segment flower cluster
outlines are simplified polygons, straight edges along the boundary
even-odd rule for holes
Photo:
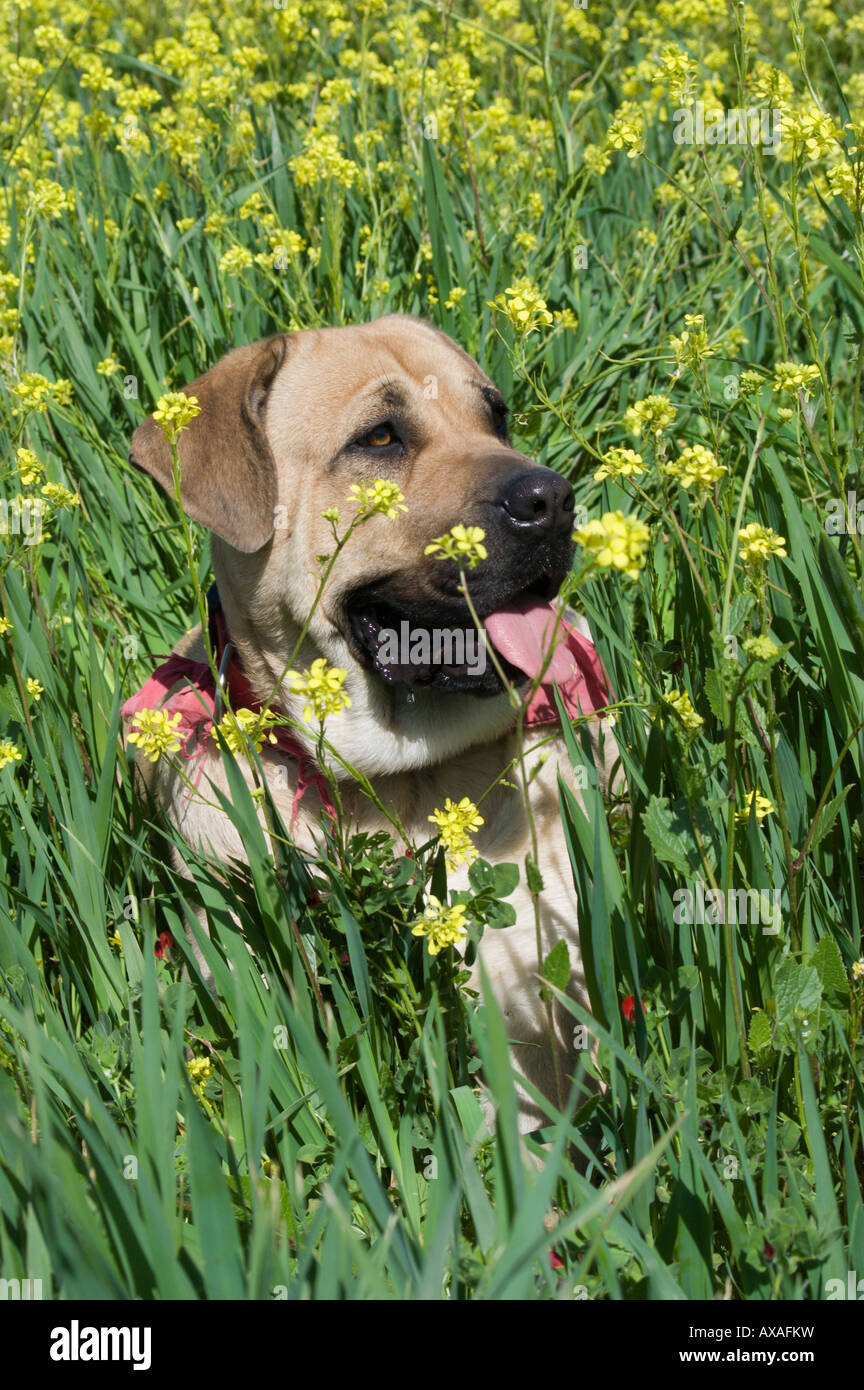
[[[450,532],[432,540],[425,548],[424,554],[433,555],[440,559],[455,559],[460,565],[467,564],[470,569],[474,569],[479,562],[487,558],[487,551],[482,543],[485,538],[484,529],[477,527],[466,527],[458,523]]]
[[[467,937],[467,907],[463,903],[447,907],[436,897],[430,893],[425,911],[412,927],[412,935],[426,938],[428,954],[434,957],[449,946],[456,946]]]
[[[663,697],[665,703],[673,709],[683,725],[687,735],[693,737],[704,724],[704,719],[695,711],[688,693],[677,689],[673,689]]]
[[[271,727],[283,722],[282,717],[267,709],[256,712],[247,708],[242,708],[233,713],[226,712],[219,724],[214,727],[213,736],[218,735],[230,751],[236,756],[245,750],[245,739],[251,740],[256,752],[260,753],[265,742],[277,744],[276,736],[271,732]]]
[[[305,696],[307,701],[303,710],[303,721],[310,722],[315,719],[322,723],[328,715],[340,713],[344,709],[351,707],[352,701],[342,687],[347,675],[347,670],[329,666],[325,658],[316,658],[310,668],[301,672],[289,670],[286,674],[292,693]]]
[[[446,851],[446,861],[449,868],[454,871],[459,865],[471,862],[476,856],[476,850],[470,839],[470,835],[476,833],[485,822],[479,814],[477,806],[467,797],[463,797],[458,804],[446,797],[444,810],[437,809],[427,819],[438,826],[440,840]]]
[[[603,454],[601,467],[595,471],[594,476],[595,481],[601,481],[607,478],[619,478],[637,475],[645,472],[642,455],[631,449],[622,447],[613,447]]]
[[[196,398],[181,391],[163,394],[157,402],[156,408],[153,412],[153,418],[161,427],[166,440],[170,443],[174,443],[180,434],[200,412],[200,407]]]
[[[738,532],[739,554],[742,562],[747,568],[758,569],[764,566],[773,556],[786,557],[785,539],[771,528],[758,523],[752,523]]]
[[[137,746],[151,763],[155,763],[160,757],[178,752],[182,746],[178,729],[182,716],[179,712],[172,716],[163,710],[145,709],[133,715],[132,730],[128,737],[128,742]]]
[[[697,368],[705,359],[713,355],[714,350],[710,345],[703,315],[696,315],[685,315],[685,328],[679,336],[671,335],[670,342],[679,370],[685,367]]]
[[[404,495],[396,483],[385,479],[378,479],[370,484],[363,483],[351,485],[350,490],[352,497],[348,499],[356,501],[358,519],[377,514],[393,519],[397,517],[399,512],[405,512],[409,509],[404,504]]]
[[[574,533],[574,539],[582,548],[592,570],[616,569],[635,580],[646,563],[646,550],[650,535],[648,526],[637,518],[624,515],[619,509],[591,521]]]
[[[747,823],[752,812],[760,824],[765,817],[774,812],[774,806],[770,800],[762,795],[758,790],[754,789],[745,800],[744,807],[736,812],[735,819],[737,823]]]
[[[550,327],[553,323],[553,317],[539,291],[528,280],[521,280],[510,286],[493,300],[487,302],[490,307],[502,311],[510,321],[518,334],[526,335],[542,327]]]
[[[773,373],[772,388],[775,393],[785,393],[795,396],[800,390],[807,396],[812,394],[810,389],[813,383],[819,380],[820,375],[819,368],[812,364],[797,364],[790,362],[781,362],[776,365]]]
[[[662,465],[662,471],[668,475],[676,477],[681,487],[688,491],[692,487],[699,498],[704,500],[714,483],[720,479],[728,470],[725,465],[721,465],[712,451],[699,443],[685,448],[677,459]]]
[[[644,433],[658,439],[675,420],[677,412],[667,396],[659,394],[651,394],[628,407],[624,416],[624,425],[634,437],[639,438]]]

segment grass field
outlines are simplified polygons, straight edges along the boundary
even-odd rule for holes
[[[2,541],[0,575],[0,1277],[41,1278],[47,1296],[70,1298],[821,1299],[864,1265],[862,1128],[864,636],[861,376],[864,359],[864,24],[856,4],[647,4],[326,2],[167,4],[36,2],[2,8]],[[195,888],[181,890],[169,866],[168,829],[147,826],[120,736],[119,708],[196,617],[196,592],[209,583],[206,531],[193,526],[191,558],[176,507],[125,462],[131,432],[164,392],[180,388],[234,345],[287,329],[359,322],[393,310],[426,316],[474,354],[512,403],[516,446],[572,479],[595,564],[577,591],[611,680],[632,812],[605,803],[588,769],[583,809],[564,799],[591,999],[601,1091],[577,1113],[550,1111],[542,1165],[519,1144],[505,1030],[493,1007],[467,997],[453,950],[431,957],[409,928],[430,878],[442,892],[438,848],[331,836],[318,865],[264,838],[237,769],[232,807],[251,859],[232,879],[230,904],[256,954],[242,949],[224,886],[186,850]],[[620,509],[637,554],[637,522],[649,527],[644,566],[611,567],[600,519]],[[755,891],[772,907],[764,921],[719,922],[711,895]],[[485,1131],[476,1090],[480,1062],[499,1111],[495,1136]],[[747,144],[727,113],[751,108],[769,117]],[[185,925],[197,930],[219,997],[207,992]],[[193,905],[206,907],[211,939],[198,930]]]

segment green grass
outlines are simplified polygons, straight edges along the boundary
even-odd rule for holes
[[[864,623],[860,534],[825,534],[826,502],[860,487],[864,237],[859,207],[832,194],[825,169],[841,164],[859,178],[855,137],[794,156],[674,145],[659,57],[664,41],[689,53],[700,82],[719,72],[728,106],[749,104],[739,84],[758,62],[774,62],[790,81],[788,130],[815,99],[841,125],[864,118],[856,7],[840,2],[827,20],[809,9],[797,59],[789,6],[748,5],[762,26],[745,44],[722,6],[628,7],[568,7],[323,7],[311,0],[301,10],[214,5],[214,55],[182,64],[204,21],[194,6],[103,5],[101,16],[38,3],[3,15],[7,51],[45,57],[44,73],[10,77],[3,107],[7,292],[3,346],[4,497],[38,494],[43,478],[22,487],[14,449],[33,449],[48,480],[80,494],[80,505],[52,509],[40,545],[7,534],[0,560],[0,732],[22,755],[0,769],[0,1274],[36,1278],[60,1298],[654,1298],[824,1298],[828,1280],[864,1270],[861,1053],[862,802]],[[425,884],[442,885],[434,844],[406,860],[387,838],[348,841],[335,829],[318,863],[263,835],[238,770],[229,806],[250,855],[226,885],[133,798],[130,758],[119,740],[119,708],[193,619],[195,589],[175,511],[125,460],[131,431],[164,389],[182,386],[232,345],[291,328],[357,322],[391,310],[427,315],[473,353],[512,401],[516,445],[570,477],[589,518],[619,507],[651,524],[647,564],[637,580],[595,576],[578,587],[614,690],[631,812],[602,798],[578,728],[565,730],[574,764],[587,764],[582,807],[562,790],[562,814],[577,890],[592,1017],[570,1007],[598,1038],[603,1092],[550,1117],[544,1132],[520,1147],[505,1030],[493,1004],[468,998],[449,951],[431,960],[409,930]],[[730,470],[701,511],[625,426],[625,410],[650,392],[667,393],[677,409],[667,448],[702,443]],[[780,892],[780,933],[676,921],[676,892],[705,885]],[[357,174],[306,186],[293,168],[332,78],[350,80],[354,97],[323,115]],[[593,175],[584,160],[626,99],[642,114],[644,147]],[[523,276],[538,288],[557,320],[524,338],[488,303]],[[738,529],[756,520],[786,537],[786,552],[754,586],[739,561]],[[677,376],[669,338],[703,313],[713,354]],[[71,381],[71,401],[28,411],[14,389],[25,371]],[[125,95],[147,81],[156,93],[141,149],[121,148]],[[629,482],[593,480],[600,456],[615,444],[642,450],[647,471]],[[781,361],[817,365],[811,401],[770,389]],[[27,211],[33,179],[57,179],[70,200],[58,218]],[[702,721],[691,737],[663,696],[685,690]],[[271,259],[232,276],[219,266],[231,246]],[[499,1111],[491,1138],[476,1095],[480,1067]],[[755,788],[774,805],[762,822],[734,818]],[[305,243],[272,268],[276,224]],[[743,641],[769,631],[778,653],[751,661]],[[152,48],[190,18],[197,27],[178,50]],[[118,88],[80,84],[97,56]],[[206,534],[196,528],[197,584],[208,580]],[[172,840],[190,867],[191,886],[169,869]],[[185,930],[194,933],[216,985],[209,992]],[[275,222],[239,212],[255,192]],[[37,24],[60,25],[66,41],[33,38]],[[241,45],[260,48],[256,68],[236,55]],[[214,98],[194,83],[225,77]]]

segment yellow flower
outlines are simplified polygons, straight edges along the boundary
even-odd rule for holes
[[[59,219],[65,210],[74,208],[75,204],[74,194],[65,190],[61,184],[44,178],[36,180],[30,195],[30,209],[37,214],[55,220]]]
[[[180,433],[201,411],[196,397],[187,395],[183,392],[170,392],[160,396],[152,416],[162,427],[163,434],[169,443],[175,442]]]
[[[96,370],[98,374],[109,376],[120,370],[120,364],[113,355],[109,355],[108,357],[97,363]]]
[[[457,805],[449,798],[445,798],[445,807],[443,811],[437,808],[427,819],[438,826],[440,839],[445,848],[447,866],[454,871],[460,864],[471,862],[476,856],[476,850],[468,837],[475,832],[485,823],[476,806],[469,798],[463,797]]]
[[[331,179],[347,189],[355,183],[360,173],[359,166],[340,154],[337,134],[316,128],[308,138],[301,154],[288,161],[297,188],[314,187]]]
[[[592,175],[599,176],[606,172],[611,162],[611,158],[607,151],[597,145],[589,144],[584,147],[582,158],[584,166]]]
[[[34,700],[38,702],[44,692],[44,687],[35,679],[31,678],[26,681],[26,690]]]
[[[494,299],[486,302],[491,308],[501,310],[510,320],[517,333],[527,335],[539,328],[551,326],[553,322],[552,314],[548,310],[546,303],[535,286],[528,280],[519,280]]]
[[[862,958],[853,963],[852,970],[854,978],[858,981],[864,979],[864,958]]]
[[[644,431],[656,439],[675,421],[677,410],[665,395],[652,394],[628,407],[624,416],[624,425],[638,439]]]
[[[613,447],[602,456],[602,465],[594,474],[594,479],[600,481],[609,477],[617,478],[637,475],[645,472],[642,456],[638,453],[629,448]]]
[[[256,712],[246,708],[240,708],[233,715],[228,711],[213,731],[214,736],[218,733],[231,752],[237,755],[245,750],[245,736],[251,740],[256,752],[260,753],[265,741],[274,744],[278,743],[276,737],[270,730],[272,725],[283,722],[281,718],[268,709]]]
[[[745,652],[754,658],[761,661],[769,661],[777,653],[778,648],[772,640],[766,635],[759,635],[745,640],[742,645]]]
[[[108,943],[119,952],[122,952],[122,941],[118,930],[115,928],[114,932],[108,936]]]
[[[202,1088],[213,1072],[214,1066],[211,1058],[207,1057],[191,1058],[187,1063],[187,1071],[194,1088],[198,1089]]]
[[[0,617],[0,637],[4,636],[9,632],[13,630],[13,626],[8,619]]]
[[[811,384],[819,379],[820,375],[818,367],[812,364],[797,364],[790,362],[780,362],[775,366],[773,377],[772,388],[775,393],[785,392],[791,395],[796,395],[800,389],[808,398],[811,394],[810,388]]]
[[[13,743],[6,738],[0,741],[0,771],[9,764],[21,760],[21,753]]]
[[[680,336],[671,336],[670,341],[679,369],[689,366],[694,369],[705,359],[713,355],[715,350],[710,346],[703,315],[685,315],[685,327]]]
[[[487,551],[482,542],[485,538],[485,531],[478,527],[466,527],[458,523],[450,532],[432,540],[424,549],[424,554],[434,554],[440,559],[452,559],[461,564],[467,563],[469,568],[473,570],[479,561],[487,559]]]
[[[436,896],[429,894],[428,904],[422,916],[412,927],[412,935],[427,938],[427,947],[429,955],[436,955],[449,946],[454,946],[467,937],[467,907],[463,904],[447,907]]]
[[[79,506],[81,501],[80,494],[72,492],[59,484],[53,483],[45,483],[40,490],[41,494],[46,497],[49,503],[58,510]]]
[[[619,509],[589,522],[574,533],[574,539],[583,549],[592,569],[615,569],[635,579],[645,564],[645,553],[650,534],[648,527],[636,517],[626,517]]]
[[[286,680],[292,682],[290,688],[292,693],[305,695],[308,701],[303,710],[303,720],[309,722],[314,718],[322,722],[328,714],[337,714],[352,705],[352,701],[341,688],[347,675],[347,670],[328,666],[325,658],[316,658],[309,669],[302,672],[290,670],[286,673]]]
[[[661,471],[678,479],[680,486],[688,491],[692,486],[704,501],[713,483],[721,478],[728,470],[725,466],[720,464],[713,452],[702,444],[695,444],[684,449],[677,460],[663,465]]]
[[[19,475],[23,485],[28,486],[36,482],[42,474],[42,466],[37,456],[33,451],[23,447],[18,447],[16,454],[16,458]]]
[[[785,539],[773,530],[758,523],[752,523],[738,532],[740,547],[739,552],[742,563],[748,568],[757,569],[767,563],[772,556],[786,557]]]
[[[674,710],[683,724],[687,734],[691,736],[697,732],[704,723],[704,719],[695,711],[688,692],[675,689],[664,696],[664,702]]]
[[[176,729],[183,717],[179,712],[170,717],[165,711],[146,709],[136,713],[133,719],[133,731],[128,738],[128,742],[139,747],[151,763],[155,763],[162,755],[176,753],[181,748],[181,740]]]
[[[356,501],[358,519],[378,514],[386,516],[392,519],[397,517],[399,512],[407,512],[408,508],[404,504],[404,495],[396,483],[385,479],[378,479],[370,484],[363,483],[351,485],[349,501]],[[335,518],[338,520],[338,511]]]
[[[749,819],[752,809],[759,824],[769,814],[774,813],[774,807],[770,800],[754,789],[746,799],[744,807],[735,813],[735,820],[739,823],[746,823]]]
[[[617,150],[625,150],[628,158],[636,158],[644,148],[644,119],[642,111],[636,103],[627,101],[615,114],[612,123],[607,133],[607,146]]]
[[[238,275],[245,269],[253,264],[253,257],[251,252],[245,247],[238,245],[230,248],[221,257],[219,263],[219,271],[227,275]]]
[[[71,383],[63,378],[52,384],[40,373],[25,373],[12,389],[13,393],[25,409],[43,413],[47,410],[47,404],[51,400],[60,405],[68,405],[71,401]],[[16,416],[22,412],[15,408],[12,413]]]

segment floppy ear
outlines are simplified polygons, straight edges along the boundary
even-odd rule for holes
[[[263,425],[268,391],[286,355],[286,335],[280,335],[232,350],[213,367],[182,390],[197,399],[201,412],[179,433],[180,495],[186,512],[241,552],[253,553],[267,543],[273,532],[277,491],[275,463]],[[171,448],[152,414],[134,430],[129,458],[133,466],[153,476],[172,496],[174,489]]]

